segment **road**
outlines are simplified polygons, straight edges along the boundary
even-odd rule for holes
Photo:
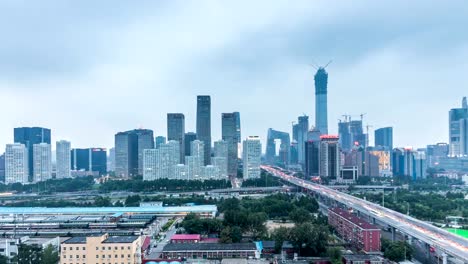
[[[262,166],[263,169],[269,172],[273,175],[296,185],[312,191],[320,195],[339,202],[349,207],[359,211],[365,213],[379,221],[387,224],[410,236],[426,243],[468,264],[468,240],[437,227],[409,216],[394,211],[381,206],[318,184],[291,176],[290,174],[270,166]]]

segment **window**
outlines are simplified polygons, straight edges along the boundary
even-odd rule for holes
[[[99,247],[96,247],[96,250],[99,250]]]
[[[127,249],[130,250],[130,248],[132,247],[128,246]]]
[[[132,257],[130,256],[132,255],[128,254],[128,258]]]
[[[124,254],[121,254],[121,258],[124,258]],[[123,264],[123,263],[122,262],[122,264]]]
[[[83,255],[82,258],[85,259],[86,257],[86,255]]]
[[[68,248],[71,250],[73,250],[73,247]]]
[[[121,246],[121,250],[124,250],[124,246]]]
[[[118,255],[116,253],[115,258],[118,258]]]
[[[66,258],[66,255],[63,255],[63,258]]]
[[[102,246],[102,250],[105,250],[105,246]]]
[[[111,247],[109,245],[108,250],[111,250]]]
[[[79,250],[79,247],[76,247],[76,250]]]
[[[105,257],[104,253],[102,256],[103,260]],[[105,264],[104,262],[103,264]]]
[[[100,258],[99,257],[99,255],[96,255],[96,259]]]
[[[118,247],[116,246],[113,248],[116,250],[118,250]]]
[[[81,257],[78,255],[76,255],[76,258],[79,259]]]
[[[86,247],[82,247],[82,250],[86,250]]]

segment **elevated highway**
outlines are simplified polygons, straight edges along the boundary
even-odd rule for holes
[[[425,243],[428,247],[431,246],[465,263],[468,263],[468,240],[425,222],[389,209],[362,199],[349,195],[322,185],[317,184],[291,176],[289,173],[270,166],[262,166],[262,168],[270,173],[274,176],[278,177],[295,185],[311,191],[319,195],[342,204],[359,212],[366,214],[377,221],[384,223],[391,227],[408,236],[419,240]]]

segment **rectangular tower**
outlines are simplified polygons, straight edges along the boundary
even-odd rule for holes
[[[38,127],[22,127],[18,128],[14,128],[14,143],[20,143],[25,145],[28,151],[29,181],[33,181],[33,145],[35,144],[44,143],[51,144],[51,130],[46,128]]]
[[[41,143],[37,144],[33,144],[33,182],[40,182],[52,179],[52,165],[51,152],[51,148],[50,144],[46,143]]]
[[[59,179],[66,178],[70,178],[71,176],[70,172],[71,170],[71,143],[65,140],[61,140],[56,142],[56,178]]]
[[[185,119],[184,114],[180,113],[168,113],[167,116],[167,137],[168,141],[172,141],[170,140],[176,141],[179,143],[180,157],[180,162],[184,164],[185,156]]]
[[[222,140],[227,142],[228,148],[228,172],[229,176],[235,177],[237,175],[238,161],[237,135],[236,126],[236,119],[234,113],[222,113]]]
[[[380,128],[376,130],[375,131],[375,147],[382,147],[386,150],[390,150],[393,149],[393,128],[391,127],[383,127],[385,128]]]
[[[7,144],[5,152],[5,184],[19,183],[26,184],[29,182],[29,175],[28,150],[24,144],[14,143],[16,144]]]
[[[259,137],[249,137],[243,141],[243,176],[244,180],[253,179],[258,179],[261,175],[261,171],[260,167],[261,163],[261,143]]]
[[[205,95],[197,96],[197,110],[196,125],[196,129],[197,139],[204,142],[204,160],[206,166],[210,163],[211,149],[211,100],[210,96]]]

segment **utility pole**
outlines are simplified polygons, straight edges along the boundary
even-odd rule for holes
[[[382,206],[385,207],[385,189],[381,189],[383,190],[382,195]]]

